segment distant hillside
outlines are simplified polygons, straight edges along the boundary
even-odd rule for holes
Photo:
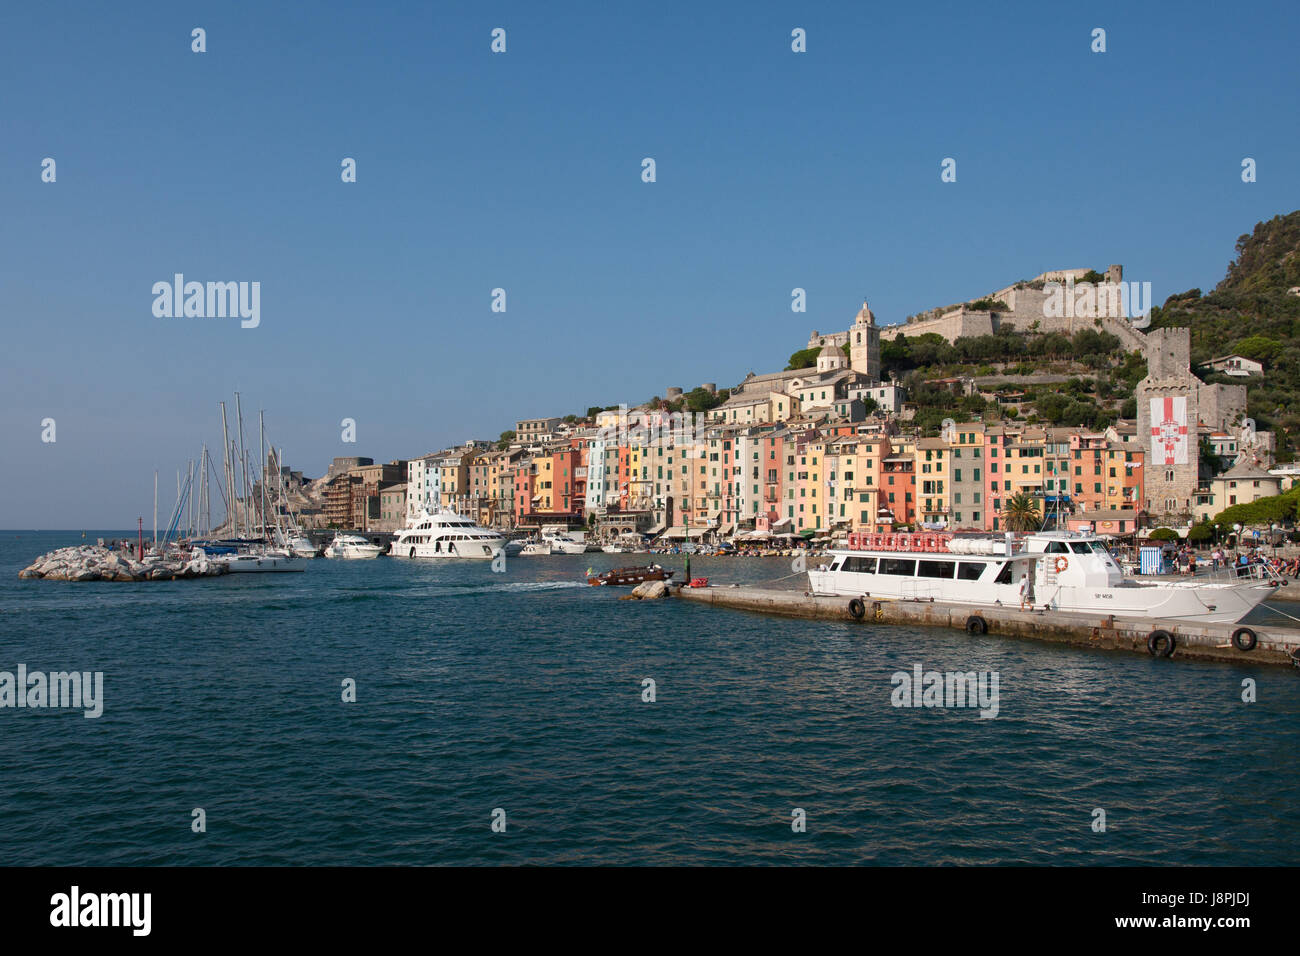
[[[1277,216],[1266,223],[1257,223],[1253,233],[1240,236],[1236,245],[1237,259],[1229,264],[1226,278],[1216,287],[1216,292],[1256,293],[1283,292],[1300,285],[1300,209],[1285,216]]]
[[[1117,337],[1101,330],[1081,330],[1070,338],[1058,333],[1004,330],[994,335],[961,338],[950,344],[934,333],[882,342],[882,370],[906,384],[917,406],[916,424],[931,434],[947,416],[1099,427],[1135,414],[1134,386],[1147,372],[1143,356],[1125,351]],[[1294,454],[1300,444],[1300,296],[1289,291],[1300,286],[1300,210],[1256,225],[1252,233],[1239,238],[1225,278],[1208,296],[1196,288],[1168,298],[1162,307],[1152,308],[1152,327],[1186,326],[1190,328],[1193,366],[1235,352],[1265,363],[1264,378],[1248,380],[1248,412],[1260,428],[1277,432],[1279,456]],[[977,376],[984,396],[961,397],[930,382],[955,376]],[[1242,379],[1196,369],[1206,382],[1243,383]],[[816,359],[814,352],[791,355],[791,368]]]
[[[1260,428],[1278,431],[1279,451],[1295,449],[1300,439],[1300,296],[1288,291],[1300,286],[1300,210],[1256,224],[1252,233],[1240,236],[1235,247],[1236,257],[1228,266],[1226,277],[1206,296],[1198,288],[1168,298],[1163,306],[1152,309],[1152,327],[1190,326],[1193,363],[1203,363],[1215,357],[1235,353],[1264,362],[1265,377],[1248,381],[1248,411]],[[1241,382],[1203,369],[1200,374],[1208,382]]]

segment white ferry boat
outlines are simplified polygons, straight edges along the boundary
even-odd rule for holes
[[[1180,580],[1139,581],[1125,575],[1098,536],[1071,532],[1039,532],[1018,538],[1009,532],[1003,537],[974,534],[850,534],[845,548],[833,548],[828,566],[807,572],[813,594],[889,600],[931,600],[976,606],[1031,606],[1036,609],[1086,613],[1093,616],[1207,623],[1236,623],[1284,582],[1264,564],[1225,569]]]
[[[390,549],[390,556],[408,558],[492,559],[504,551],[505,537],[496,531],[478,526],[471,520],[453,512],[444,510],[433,513],[425,511],[411,520],[407,527],[394,536]]]
[[[383,551],[382,547],[371,542],[361,535],[343,534],[336,534],[334,538],[324,552],[326,557],[337,559],[369,559],[378,557]]]

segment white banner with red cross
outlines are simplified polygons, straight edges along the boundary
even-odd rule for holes
[[[1188,463],[1188,443],[1187,400],[1185,396],[1151,398],[1151,442],[1152,454],[1156,461],[1168,465],[1182,465]]]

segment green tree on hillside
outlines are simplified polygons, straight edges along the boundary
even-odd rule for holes
[[[705,412],[724,402],[730,394],[728,390],[721,390],[716,393],[710,392],[700,386],[685,394],[685,405],[688,410],[695,413]]]
[[[819,346],[814,348],[804,349],[794,352],[790,358],[785,370],[797,370],[812,367],[816,365],[817,357],[821,350]]]
[[[1282,350],[1283,346],[1281,342],[1264,335],[1255,334],[1238,340],[1230,349],[1230,353],[1238,355],[1268,364],[1273,363],[1277,356]]]

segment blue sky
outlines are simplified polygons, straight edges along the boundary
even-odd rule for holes
[[[249,424],[260,406],[292,466],[318,476],[335,454],[403,458],[512,427],[515,418],[573,412],[779,368],[811,331],[847,328],[865,294],[881,322],[978,295],[1050,268],[1124,265],[1127,279],[1151,281],[1155,299],[1221,280],[1236,238],[1260,220],[1297,208],[1294,42],[1300,18],[1293,3],[1191,4],[371,4],[6,4],[0,11],[0,414],[0,528],[125,527],[150,511],[155,467],[166,490],[203,441],[220,444],[217,402],[241,391]],[[179,272],[194,280],[261,282],[261,326],[243,330],[236,319],[155,319],[151,286]],[[790,312],[791,288],[807,289],[808,313]],[[507,53],[489,52],[492,28],[507,29]],[[943,158],[957,159],[957,183],[939,182]],[[357,420],[357,444],[340,442],[342,418]],[[357,159],[357,183],[340,182],[342,158]],[[1240,161],[1257,160],[1258,183],[1241,183]],[[190,30],[207,30],[207,53],[191,53]],[[1107,53],[1090,52],[1092,28],[1107,30]],[[40,182],[42,158],[57,160],[57,183]],[[642,157],[656,159],[657,183],[641,182]],[[790,51],[793,28],[806,29],[808,53]],[[507,312],[489,310],[494,287],[507,289]],[[57,442],[41,443],[42,419],[56,419]]]

